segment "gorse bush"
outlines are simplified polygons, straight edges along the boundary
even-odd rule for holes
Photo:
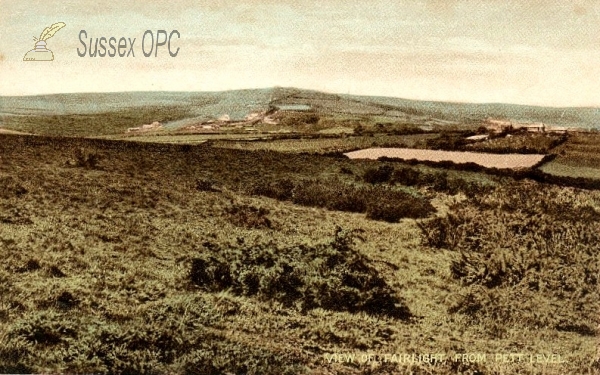
[[[336,181],[331,183],[325,183],[315,180],[307,180],[299,183],[294,189],[292,199],[294,203],[306,206],[328,208],[326,209],[350,212],[365,212],[368,198],[367,198],[369,189],[357,187]]]
[[[272,182],[266,181],[256,182],[250,189],[251,194],[264,196],[275,199],[284,201],[287,200],[291,200],[293,196],[293,191],[295,187],[294,181],[288,178],[283,178]]]
[[[100,159],[100,155],[96,152],[87,150],[83,148],[76,148],[73,154],[74,158],[73,166],[80,167],[88,169],[97,169]]]
[[[435,211],[430,202],[423,198],[414,196],[407,193],[384,186],[357,186],[335,179],[325,181],[315,180],[301,180],[294,182],[288,179],[283,179],[274,182],[256,183],[251,189],[251,194],[262,195],[281,200],[289,200],[297,204],[313,207],[320,207],[332,210],[362,213],[367,213],[367,217],[376,220],[381,220],[391,222],[396,222],[402,218],[425,218]]]
[[[364,172],[363,176],[363,180],[368,183],[374,184],[388,182],[390,179],[394,170],[393,166],[386,165],[382,165],[376,168],[369,168]]]
[[[7,175],[0,175],[0,199],[8,199],[14,197],[19,197],[27,193],[27,189],[24,188],[13,176]]]
[[[372,184],[383,183],[398,184],[406,186],[424,187],[428,187],[438,192],[443,192],[453,195],[461,192],[469,196],[473,196],[478,194],[482,194],[489,190],[491,186],[457,177],[450,177],[446,171],[436,172],[424,172],[414,168],[406,167],[395,168],[388,165],[383,165],[376,168],[368,168],[363,175],[363,181]]]
[[[236,246],[223,248],[210,243],[205,244],[209,250],[192,260],[189,278],[194,284],[210,291],[230,289],[235,294],[258,297],[262,299],[278,301],[289,307],[294,307],[305,310],[319,307],[330,310],[356,312],[361,311],[376,315],[384,315],[404,319],[411,317],[409,309],[371,265],[366,258],[354,249],[355,232],[346,233],[339,228],[333,240],[327,243],[314,246],[300,245],[287,248],[278,248],[271,243],[242,247]]]
[[[233,204],[225,209],[226,216],[231,223],[239,227],[244,227],[249,229],[272,228],[272,223],[268,216],[270,212],[268,209],[245,204]]]
[[[437,248],[446,248],[458,252],[450,267],[452,275],[466,285],[478,285],[488,289],[499,289],[529,295],[534,299],[541,299],[540,306],[544,305],[544,301],[555,299],[562,301],[561,308],[554,312],[555,316],[551,320],[547,315],[551,311],[543,311],[534,317],[525,311],[511,310],[511,319],[535,326],[544,326],[583,333],[594,331],[593,312],[600,308],[597,301],[585,306],[581,304],[582,299],[599,300],[598,286],[600,243],[600,221],[596,210],[584,202],[578,202],[576,194],[565,194],[565,190],[536,184],[516,183],[509,187],[498,189],[487,197],[477,199],[477,206],[468,201],[458,205],[445,217],[439,217],[419,224],[425,245]],[[468,298],[462,302],[467,306],[471,303]],[[462,306],[454,310],[472,309]],[[579,305],[576,309],[568,310],[574,305]],[[495,311],[491,307],[483,311]]]
[[[380,220],[388,222],[396,222],[403,218],[410,218],[414,219],[426,217],[435,212],[435,210],[429,202],[423,199],[416,199],[405,192],[392,190],[386,190],[380,189],[372,193],[371,198],[367,204],[367,218],[376,220]]]
[[[145,306],[138,317],[123,324],[77,315],[57,312],[52,310],[31,313],[15,323],[5,337],[9,343],[0,342],[0,370],[18,373],[34,371],[24,364],[39,363],[40,354],[44,353],[43,364],[60,363],[64,373],[156,374],[167,373],[212,374],[233,373],[256,374],[293,374],[301,371],[301,366],[294,365],[290,357],[266,349],[231,340],[209,329],[224,317],[209,301],[199,298],[177,298],[152,306]]]
[[[205,178],[198,178],[196,181],[196,187],[195,185],[196,190],[200,191],[211,192],[216,192],[220,191],[219,189],[215,187],[215,182],[209,179]]]

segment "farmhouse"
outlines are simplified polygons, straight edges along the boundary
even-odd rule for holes
[[[263,118],[264,114],[263,112],[259,112],[255,111],[256,112],[252,112],[248,113],[245,117],[245,121],[249,121],[250,122],[255,121],[259,121]]]
[[[279,124],[279,121],[276,119],[270,116],[265,116],[263,119],[263,123],[272,125],[276,125]]]
[[[218,121],[222,122],[226,122],[226,123],[231,121],[230,116],[228,114],[224,114],[218,118]]]
[[[154,122],[150,124],[144,124],[138,127],[136,127],[128,128],[127,132],[146,131],[157,129],[162,127],[161,123],[157,121]]]
[[[298,111],[300,112],[309,111],[313,108],[309,105],[305,104],[284,104],[280,105],[276,105],[276,108],[281,111]]]
[[[524,129],[528,132],[545,132],[545,124],[541,123],[514,123],[513,126],[514,129]]]
[[[504,120],[499,120],[488,118],[486,121],[488,125],[487,124],[486,129],[495,133],[501,133],[508,130],[512,129],[512,122]]]
[[[486,129],[495,133],[501,133],[507,131],[513,130],[522,129],[528,132],[537,132],[541,133],[545,132],[547,127],[544,123],[538,122],[534,123],[530,122],[517,122],[505,120],[500,120],[488,118],[486,121],[487,124]]]
[[[466,140],[470,141],[474,141],[474,142],[478,141],[482,141],[487,139],[489,138],[489,134],[482,134],[480,135],[476,135],[465,138]]]

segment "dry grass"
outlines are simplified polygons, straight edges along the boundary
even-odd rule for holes
[[[347,136],[335,138],[313,138],[289,139],[270,141],[238,142],[215,142],[213,146],[218,147],[246,150],[270,150],[280,152],[288,152],[295,153],[302,152],[319,153],[343,152],[367,147],[382,146],[413,147],[423,140],[436,136],[432,134],[402,135],[384,135],[381,134],[373,136]]]

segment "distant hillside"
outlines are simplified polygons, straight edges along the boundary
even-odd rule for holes
[[[232,120],[240,120],[251,111],[264,111],[274,108],[298,105],[323,115],[337,115],[361,118],[373,118],[421,124],[428,123],[477,123],[489,117],[519,121],[533,121],[556,125],[589,128],[600,128],[600,108],[555,108],[502,104],[475,104],[419,101],[397,98],[332,94],[302,89],[277,87],[273,88],[209,92],[137,92],[115,93],[83,93],[12,97],[0,97],[0,126],[10,127],[9,117],[20,116],[34,117],[76,115],[102,116],[111,113],[120,113],[123,118],[120,123],[126,124],[131,113],[144,112],[162,113],[166,111],[170,113],[168,127],[178,127],[204,119],[216,118],[227,113]],[[131,126],[141,125],[132,121]]]
[[[255,90],[241,90],[218,92],[135,92],[113,93],[86,93],[58,94],[34,96],[18,96],[0,97],[0,115],[40,115],[95,114],[124,110],[133,108],[156,107],[177,107],[190,109],[193,114],[199,116],[218,116],[228,112],[232,116],[243,117],[251,109],[256,106],[261,107],[268,105],[272,89],[257,89]]]
[[[430,116],[436,118],[453,121],[479,121],[489,117],[508,120],[540,122],[557,125],[590,128],[600,128],[600,108],[574,107],[546,107],[491,103],[487,104],[457,103],[425,101],[418,101],[405,99],[384,97],[358,96],[342,95],[349,98],[374,105],[388,106],[415,115]]]

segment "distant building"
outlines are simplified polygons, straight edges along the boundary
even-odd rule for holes
[[[552,126],[554,127],[549,127],[545,130],[551,133],[564,134],[565,134],[570,130],[566,127]]]
[[[279,124],[279,122],[278,120],[273,118],[270,116],[266,116],[263,118],[263,122],[266,124],[275,125]]]
[[[489,118],[486,121],[487,124],[486,129],[489,131],[496,133],[501,133],[508,130],[512,129],[512,125],[513,125],[511,121],[502,120],[498,120]]]
[[[513,124],[513,128],[516,129],[526,129],[527,132],[545,132],[545,124],[541,123],[521,124],[516,123],[518,124]]]
[[[489,138],[489,135],[487,134],[480,134],[482,135],[477,135],[471,136],[466,138],[466,140],[473,141],[481,141],[485,140]]]
[[[313,108],[309,105],[303,104],[283,104],[281,105],[275,105],[276,108],[281,111],[301,111],[299,112],[305,111],[309,111]]]
[[[264,113],[262,112],[250,112],[245,116],[245,120],[248,121],[258,121],[262,119],[264,115]]]
[[[528,132],[546,132],[546,125],[540,122],[536,123],[522,122],[516,122],[505,120],[499,120],[488,118],[486,121],[487,124],[486,129],[495,133],[501,133],[507,131],[520,129],[524,129]]]

